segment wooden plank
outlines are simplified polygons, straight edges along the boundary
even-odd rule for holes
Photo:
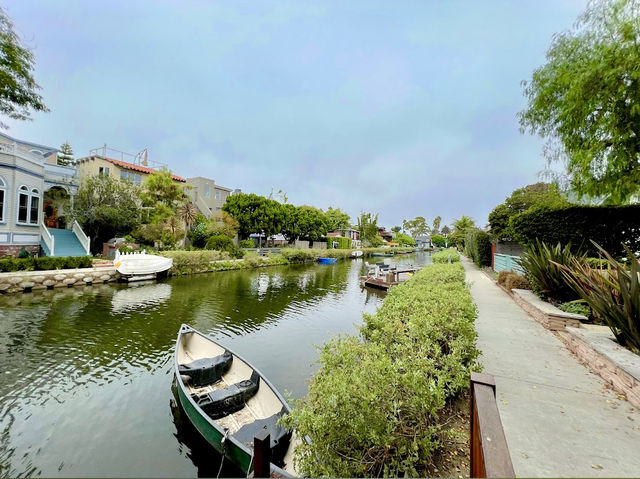
[[[270,477],[271,470],[270,469],[270,458],[271,453],[270,442],[270,435],[266,430],[262,430],[254,439],[254,472],[253,477],[260,478],[265,478]]]

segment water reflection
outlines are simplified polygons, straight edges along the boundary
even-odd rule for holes
[[[304,265],[179,277],[157,283],[136,285],[114,284],[60,289],[0,297],[0,360],[4,366],[0,383],[0,476],[158,476],[191,477],[209,472],[208,453],[176,437],[175,414],[167,406],[171,393],[173,345],[181,322],[208,333],[256,365],[282,391],[290,391],[295,398],[304,395],[318,354],[314,346],[339,333],[353,332],[364,311],[372,313],[385,295],[359,288],[358,278],[362,273],[362,259],[330,266]]]

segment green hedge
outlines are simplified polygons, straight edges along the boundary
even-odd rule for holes
[[[442,235],[441,235],[436,234],[431,236],[431,241],[434,247],[445,247],[447,243],[446,238]]]
[[[452,263],[459,262],[460,260],[460,255],[458,251],[454,248],[448,248],[432,254],[432,263],[448,263],[450,258]]]
[[[489,234],[479,229],[473,229],[466,234],[465,241],[465,254],[471,258],[478,266],[491,266],[491,242]]]
[[[80,256],[78,257],[48,257],[26,258],[6,258],[0,259],[0,272],[31,271],[84,268],[92,267],[92,258],[89,256]]]
[[[338,243],[338,245],[337,249],[350,249],[352,240],[349,238],[339,236],[337,237],[328,237],[326,238],[327,244],[327,248],[329,249],[333,249],[333,243],[334,241]]]
[[[298,436],[309,437],[311,441],[297,447],[298,470],[302,475],[312,477],[425,477],[434,461],[439,445],[456,432],[451,430],[450,419],[444,410],[460,393],[468,388],[470,371],[476,369],[478,354],[474,322],[477,312],[466,284],[464,270],[461,264],[440,264],[425,267],[405,283],[392,289],[376,313],[364,316],[365,321],[360,336],[345,336],[333,340],[322,347],[319,362],[321,367],[312,380],[307,397],[295,404],[291,414],[283,421],[287,426],[296,428]]]
[[[640,251],[640,205],[629,205],[627,206],[574,206],[558,208],[541,207],[526,211],[512,218],[510,223],[514,234],[514,239],[524,245],[532,243],[537,239],[542,242],[553,245],[560,243],[563,245],[571,243],[574,251],[581,249],[594,256],[598,256],[598,251],[589,240],[593,240],[611,254],[617,257],[626,256],[622,243],[626,244],[632,251]]]

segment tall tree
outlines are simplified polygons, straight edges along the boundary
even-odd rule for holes
[[[342,211],[338,208],[334,209],[330,206],[325,213],[327,224],[328,231],[331,232],[344,229],[348,229],[350,226],[350,216],[346,213]]]
[[[73,150],[70,144],[66,140],[60,147],[57,157],[57,165],[68,166],[73,162]]]
[[[467,232],[475,227],[475,223],[473,219],[469,216],[463,215],[458,219],[453,222],[453,232],[447,236],[450,243],[464,249],[464,243],[465,237]]]
[[[441,221],[441,216],[436,216],[433,221],[433,226],[431,230],[431,233],[434,234],[439,234],[440,227]]]
[[[397,234],[398,232],[399,234],[402,228],[399,226],[395,226],[391,228],[391,231]]]
[[[22,45],[18,36],[15,32],[13,24],[4,11],[0,7],[0,112],[10,118],[18,120],[30,120],[30,110],[48,112],[41,96],[37,92],[40,88],[33,77],[32,72],[35,66],[33,53]],[[6,124],[0,122],[0,128],[9,128]]]
[[[444,225],[441,230],[441,234],[446,237],[451,233],[451,230],[449,226],[448,225]]]
[[[414,238],[421,235],[425,235],[429,233],[430,229],[427,221],[423,216],[418,216],[412,220],[407,221],[403,221],[403,229],[407,230]]]
[[[640,33],[640,3],[636,0],[592,0],[574,28],[556,35],[547,53],[547,63],[534,71],[530,82],[524,82],[524,93],[528,101],[527,106],[520,114],[521,129],[535,133],[548,140],[544,152],[548,162],[564,160],[572,189],[580,196],[607,196],[612,203],[625,202],[640,191]]]
[[[115,236],[128,234],[140,225],[141,206],[138,197],[138,188],[130,183],[119,181],[109,176],[92,176],[84,179],[75,199],[71,217],[77,220],[85,232],[91,239],[91,252],[98,253],[102,251],[102,244]]]
[[[242,194],[228,196],[222,209],[231,215],[239,224],[239,229],[238,233],[242,239],[246,238],[253,233],[259,234],[264,233],[267,237],[281,232],[284,224],[284,214],[283,205],[276,201],[254,194]]]
[[[379,246],[385,242],[378,235],[378,227],[377,223],[378,219],[378,214],[364,213],[363,211],[357,219],[357,228],[360,234],[360,240],[373,246]]]

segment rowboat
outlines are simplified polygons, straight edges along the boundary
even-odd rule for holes
[[[288,477],[297,475],[293,463],[293,450],[299,442],[294,433],[277,424],[279,419],[291,411],[283,397],[267,379],[244,359],[184,323],[178,334],[175,350],[175,373],[179,400],[188,418],[205,440],[246,474],[253,470],[253,438],[265,430],[270,436],[271,472]]]
[[[363,252],[359,250],[358,250],[351,252],[351,256],[354,258],[358,258],[363,256]]]
[[[115,254],[114,265],[117,271],[131,281],[150,278],[154,278],[157,274],[168,270],[173,265],[173,259],[157,255],[147,254],[145,250],[141,252],[121,253],[118,249]]]
[[[393,254],[391,253],[372,253],[371,256],[374,257],[393,257]]]
[[[337,262],[337,258],[318,258],[318,263],[323,264],[334,264]]]

